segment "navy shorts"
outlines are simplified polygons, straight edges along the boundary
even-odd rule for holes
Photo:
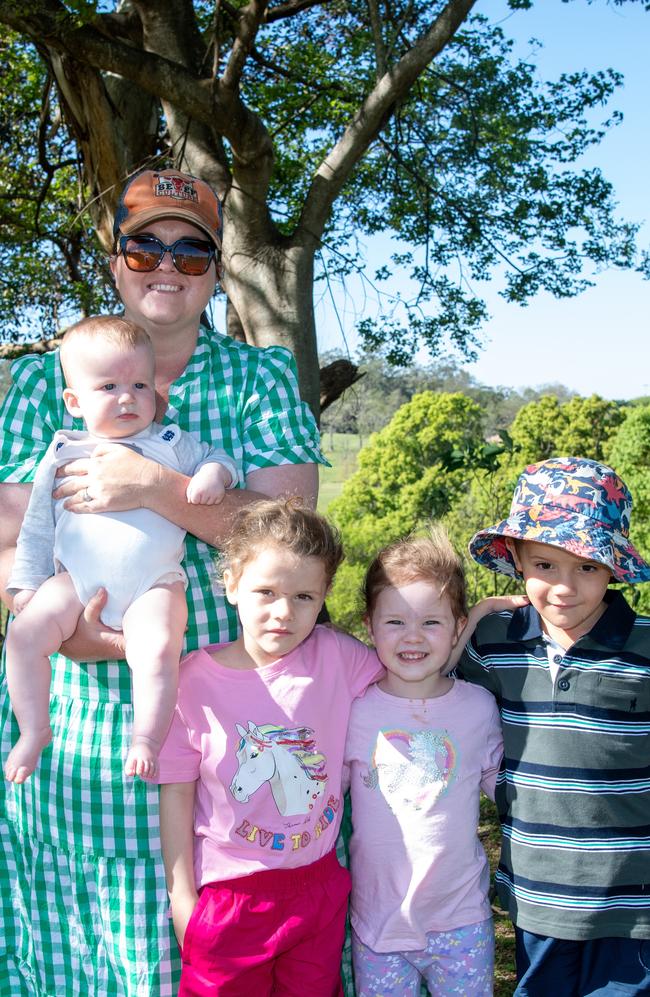
[[[650,995],[650,940],[619,938],[604,938],[586,941],[576,941],[557,939],[528,932],[515,927],[517,975],[518,983],[514,997],[625,997],[636,997],[640,995]]]

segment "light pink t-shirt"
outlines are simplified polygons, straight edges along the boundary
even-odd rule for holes
[[[492,798],[502,753],[502,741],[498,710],[492,696],[480,687],[456,680],[451,690],[442,697],[426,700],[412,700],[391,696],[374,685],[352,708],[346,753],[352,798],[353,835],[350,842],[352,879],[351,916],[353,927],[364,944],[377,952],[416,951],[426,947],[426,934],[467,926],[491,917],[488,899],[489,865],[477,835],[480,788]]]
[[[218,656],[219,645],[190,653],[181,664],[178,700],[172,724],[160,756],[159,783],[198,781],[195,809],[195,872],[197,885],[245,876],[257,871],[302,866],[314,862],[334,847],[342,815],[341,783],[344,748],[351,704],[383,670],[374,651],[347,635],[319,625],[299,647],[272,664],[258,669],[235,670],[215,662],[208,651]]]

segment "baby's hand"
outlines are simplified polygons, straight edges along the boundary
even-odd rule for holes
[[[18,615],[27,605],[35,593],[35,590],[27,589],[17,591],[13,598],[13,611],[14,615]]]
[[[218,504],[223,500],[226,489],[232,484],[232,477],[230,472],[225,466],[218,463],[211,462],[202,466],[191,479],[187,487],[186,494],[188,501],[193,504]]]

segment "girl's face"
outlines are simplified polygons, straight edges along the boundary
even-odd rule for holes
[[[373,612],[367,623],[369,634],[375,645],[379,657],[387,672],[387,676],[378,683],[384,691],[403,698],[424,699],[441,696],[451,689],[453,682],[446,674],[448,661],[465,621],[455,619],[447,595],[441,595],[438,586],[432,582],[420,580],[397,587],[387,587],[379,593]]]
[[[237,607],[242,629],[241,643],[253,667],[261,667],[272,663],[295,649],[313,630],[328,588],[324,564],[319,558],[298,555],[274,546],[267,546],[245,563],[238,577],[228,570],[224,571],[224,583],[228,600]]]

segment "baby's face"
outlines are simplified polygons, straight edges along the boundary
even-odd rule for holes
[[[155,397],[153,354],[144,345],[132,349],[123,349],[97,338],[92,344],[92,350],[85,349],[83,355],[72,356],[67,364],[69,384],[64,394],[66,406],[73,415],[84,419],[88,431],[97,437],[117,439],[131,436],[148,427],[154,419],[156,403]]]
[[[579,557],[561,548],[532,541],[519,541],[509,546],[516,564],[523,576],[527,594],[533,606],[540,614],[545,632],[563,646],[568,647],[591,629],[605,609],[604,597],[612,574],[604,564]]]

